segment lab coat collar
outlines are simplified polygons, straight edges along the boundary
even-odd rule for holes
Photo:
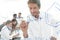
[[[12,30],[12,27],[8,27],[7,25],[8,30]]]
[[[31,17],[35,20],[41,20],[42,18],[39,13],[39,18],[38,19],[31,15]]]

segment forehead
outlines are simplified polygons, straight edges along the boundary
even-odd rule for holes
[[[37,7],[39,6],[35,3],[29,3],[28,6],[31,7]]]
[[[12,24],[12,22],[8,23],[11,24]]]
[[[15,21],[11,22],[13,23],[17,22]]]
[[[21,14],[20,12],[19,14]]]
[[[20,23],[25,24],[26,24],[26,21],[23,21]]]

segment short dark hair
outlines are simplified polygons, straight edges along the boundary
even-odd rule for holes
[[[15,22],[16,20],[16,26],[17,24],[17,20],[16,19],[12,19],[12,22]]]
[[[37,4],[40,9],[41,3],[40,5],[40,0],[29,0],[28,3],[29,5],[29,3],[33,3]]]
[[[13,14],[14,17],[18,15],[17,14]]]
[[[19,14],[21,14],[20,12]]]

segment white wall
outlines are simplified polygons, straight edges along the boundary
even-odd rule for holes
[[[12,18],[12,16],[15,12],[17,15],[20,11],[21,12],[23,17],[25,17],[26,20],[26,17],[29,12],[28,11],[27,4],[27,0],[0,0],[0,23],[1,23],[7,20]],[[5,19],[5,20],[4,21],[4,19]],[[3,21],[2,22],[2,20],[3,20]]]

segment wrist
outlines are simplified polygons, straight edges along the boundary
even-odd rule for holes
[[[24,38],[28,38],[28,34],[26,32],[24,35],[23,33]]]

